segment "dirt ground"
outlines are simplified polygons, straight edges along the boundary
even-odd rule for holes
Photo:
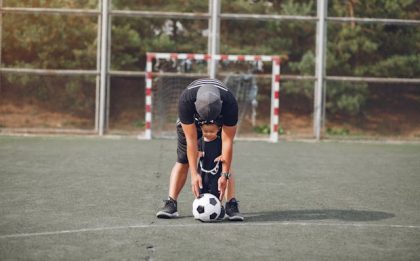
[[[398,93],[388,89],[370,96],[362,112],[356,116],[351,116],[343,114],[332,114],[327,111],[324,132],[324,136],[365,137],[388,137],[402,139],[420,139],[420,93]],[[35,129],[39,131],[43,129],[91,130],[95,128],[95,115],[93,107],[82,116],[76,114],[69,111],[54,110],[51,106],[33,99],[18,99],[5,95],[0,100],[0,131],[15,129],[24,129],[28,131]],[[294,97],[284,97],[280,102],[280,134],[291,137],[298,136],[311,137],[313,128],[312,120],[312,105],[307,101]],[[140,99],[139,94],[133,95],[129,89],[123,95],[119,95],[119,101],[111,101],[109,127],[110,132],[115,131],[124,133],[141,132],[144,128],[144,109],[141,103],[130,101],[136,99]],[[269,119],[260,119],[261,125],[268,125]]]

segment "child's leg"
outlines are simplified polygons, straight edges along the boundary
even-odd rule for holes
[[[220,198],[220,194],[218,190],[218,181],[221,175],[220,176],[220,172],[219,174],[212,176],[211,189],[211,193],[219,199]],[[218,220],[223,220],[225,217],[225,209],[222,203],[221,206],[221,212],[218,218]]]
[[[220,174],[216,174],[218,175],[211,175],[210,179],[209,180],[209,185],[210,193],[217,197],[218,199],[220,196],[220,194],[218,190],[218,180],[220,176]]]
[[[209,176],[209,174],[201,173],[200,176],[201,174],[202,182],[202,187],[199,191],[200,194],[209,193],[210,193]]]

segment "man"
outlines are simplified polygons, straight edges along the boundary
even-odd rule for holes
[[[222,163],[222,174],[218,181],[218,189],[220,193],[220,200],[226,195],[227,200],[225,208],[227,219],[234,221],[242,221],[243,219],[238,208],[238,202],[235,198],[235,187],[234,178],[231,174],[231,166],[233,150],[233,142],[236,132],[236,127],[238,120],[238,105],[236,99],[223,83],[217,80],[211,79],[200,79],[191,83],[181,94],[178,107],[179,119],[177,123],[177,134],[178,138],[177,151],[177,161],[172,169],[170,179],[168,200],[164,200],[164,205],[161,210],[157,213],[157,218],[172,218],[178,216],[177,207],[177,201],[178,196],[186,182],[188,171],[190,168],[192,191],[195,197],[199,197],[199,192],[202,187],[202,180],[197,171],[198,140],[202,134],[200,129],[197,123],[211,123],[217,120],[222,120],[221,136],[222,140],[222,153],[220,159]]]

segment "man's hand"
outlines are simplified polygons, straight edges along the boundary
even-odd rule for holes
[[[223,176],[221,176],[218,180],[218,190],[220,195],[219,200],[222,201],[224,196],[227,184],[227,179]]]
[[[200,189],[202,189],[202,179],[200,175],[196,173],[195,174],[191,173],[191,180],[192,192],[197,199],[200,194]]]
[[[224,160],[221,155],[219,156],[216,158],[215,158],[214,162],[218,162],[221,161],[219,162],[224,163]]]

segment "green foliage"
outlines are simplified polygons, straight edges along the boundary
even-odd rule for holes
[[[271,127],[269,125],[265,124],[261,125],[258,125],[254,127],[254,132],[260,134],[270,134],[271,132]],[[278,133],[278,134],[283,135],[285,132],[283,128],[279,124]]]
[[[314,9],[315,3],[314,1],[304,2],[298,2],[293,0],[289,0],[282,4],[283,14],[288,15],[307,15],[311,14]]]
[[[270,131],[270,126],[265,124],[266,125],[258,125],[254,127],[254,132],[258,133],[259,134],[268,134],[272,131]]]
[[[136,10],[159,11],[166,11],[189,12],[208,12],[208,1],[181,0],[170,0],[172,1],[164,0],[142,0],[138,1],[128,0],[112,0],[112,8],[122,10]]]
[[[117,20],[117,22],[112,27],[112,40],[111,56],[111,68],[116,69],[129,69],[129,67],[138,62],[138,55],[133,55],[141,52],[140,48],[142,41],[138,33],[132,26],[130,23],[121,22]],[[114,67],[116,63],[118,66]]]
[[[3,19],[4,28],[3,32],[2,57],[2,63],[11,67],[23,65],[28,68],[61,69],[91,69],[95,68],[96,60],[96,35],[96,23],[94,18],[90,17],[57,16],[45,15],[19,14],[6,14]]]
[[[305,96],[307,98],[312,99],[313,97],[314,83],[311,81],[288,81],[283,84],[285,93],[292,94],[296,94]],[[291,62],[290,67],[293,71],[297,71],[304,75],[314,75],[315,65],[315,54],[310,50],[303,55],[301,60],[297,62]]]
[[[137,120],[133,122],[132,121],[132,125],[134,128],[138,128],[140,129],[144,128],[145,124],[146,123],[142,120]]]
[[[5,13],[3,17],[2,32],[2,65],[8,67],[17,67],[55,69],[97,69],[97,18],[92,16],[49,15],[10,13]],[[329,23],[327,37],[327,75],[395,77],[420,77],[420,31],[418,26],[410,26],[379,24]],[[137,18],[112,16],[111,41],[111,70],[145,70],[145,52],[191,52],[200,53],[207,52],[208,39],[205,33],[209,23],[205,20],[157,18]],[[252,54],[279,54],[283,55],[282,74],[315,75],[315,24],[307,21],[253,21],[221,19],[220,53]],[[373,0],[369,1],[329,0],[328,16],[340,16],[420,19],[420,10],[417,0]],[[222,13],[233,13],[298,15],[307,16],[316,15],[316,2],[309,0],[234,0],[221,2]],[[332,82],[328,82],[326,109],[332,113],[359,114],[365,104],[368,93],[366,85]],[[159,0],[111,0],[112,9],[133,10],[145,10],[208,13],[208,1],[180,0],[175,1]],[[98,9],[98,0],[71,1],[65,0],[3,0],[3,6],[8,7],[79,8]],[[312,99],[313,95],[313,81],[286,81],[283,85],[286,92]],[[39,87],[36,94],[39,99],[49,99],[42,80],[33,80],[21,74],[20,85],[25,86],[31,84]],[[77,103],[76,99],[84,88],[76,88],[75,83],[64,85],[76,107],[85,108],[93,105]],[[271,68],[267,68],[265,73],[270,73]]]
[[[356,84],[345,82],[334,82],[334,84],[329,85],[326,94],[326,109],[333,114],[338,113],[343,113],[354,116],[360,113],[362,109],[366,102],[368,91],[366,84]]]
[[[334,128],[327,128],[327,130],[326,131],[328,135],[345,136],[350,135],[350,130],[346,128],[338,128],[332,127]]]
[[[98,2],[98,0],[80,0],[76,1],[62,0],[2,0],[3,2],[3,6],[12,7],[24,7],[47,8],[97,8]]]

